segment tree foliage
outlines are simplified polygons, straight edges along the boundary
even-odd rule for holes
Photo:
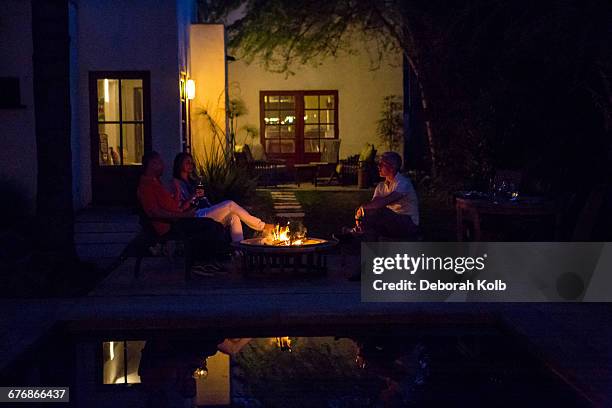
[[[396,95],[389,95],[384,98],[379,120],[377,122],[377,132],[379,139],[385,146],[387,150],[394,151],[399,151],[403,143],[403,105],[400,96]]]
[[[230,44],[236,56],[247,61],[259,60],[271,71],[293,73],[302,63],[319,64],[325,59],[361,47],[364,39],[377,42],[376,52],[381,56],[393,50],[401,50],[417,79],[432,167],[449,176],[474,179],[483,178],[497,167],[520,168],[529,173],[554,180],[578,179],[602,172],[608,160],[612,127],[612,94],[610,80],[612,73],[612,4],[605,0],[463,0],[455,1],[433,0],[246,0],[229,2],[225,6],[209,8],[211,19],[227,19],[238,8],[242,11],[228,26]]]

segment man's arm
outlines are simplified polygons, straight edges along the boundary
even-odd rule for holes
[[[371,201],[366,203],[362,205],[362,208],[366,210],[370,209],[379,209],[384,207],[390,204],[403,198],[405,194],[400,192],[395,191],[385,196],[380,196],[374,197]]]
[[[139,191],[139,198],[144,211],[150,218],[161,219],[186,218],[193,217],[195,213],[195,209],[185,211],[179,208],[178,204],[168,192],[157,190],[150,188],[146,188]]]

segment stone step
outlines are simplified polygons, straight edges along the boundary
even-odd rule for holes
[[[103,244],[108,243],[126,244],[133,240],[137,233],[138,232],[84,232],[86,233],[80,232],[82,233],[75,233],[74,237],[76,245],[83,244],[90,244],[99,243]]]
[[[280,213],[274,214],[278,217],[285,218],[303,218],[305,215],[305,213],[301,212],[293,212],[295,213],[287,212],[282,212],[284,213]]]
[[[79,244],[75,245],[77,254],[80,258],[85,259],[113,258],[118,257],[122,252],[127,245],[124,243],[110,243],[102,244],[96,243],[94,244]]]
[[[135,223],[137,224],[139,220],[137,215],[133,214],[117,213],[88,213],[77,214],[75,218],[75,223],[91,223],[89,222],[98,223],[106,223],[110,221],[113,223]]]
[[[75,233],[113,233],[132,232],[136,232],[140,231],[140,226],[137,222],[133,223],[129,223],[89,222],[80,222],[75,224]]]

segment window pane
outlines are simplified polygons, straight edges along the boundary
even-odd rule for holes
[[[283,124],[294,124],[296,119],[295,112],[293,111],[281,111],[280,114],[280,123]]]
[[[143,341],[111,341],[102,343],[103,353],[103,384],[129,384],[140,383],[141,381],[138,371],[141,359],[141,352],[147,342]],[[127,361],[125,358],[127,353]],[[127,370],[127,378],[126,375],[126,368]]]
[[[335,111],[333,110],[323,110],[319,111],[320,123],[335,123]]]
[[[270,139],[272,140],[267,140],[265,141],[266,143],[265,147],[266,153],[280,153],[280,144],[278,139]]]
[[[295,151],[295,142],[296,141],[292,140],[282,139],[280,145],[282,154],[283,153],[294,153]]]
[[[119,80],[113,79],[98,79],[97,82],[98,120],[99,122],[110,121],[119,121]]]
[[[321,135],[319,136],[326,138],[334,138],[335,136],[335,128],[333,124],[328,124],[326,125],[321,125],[320,132],[321,130]]]
[[[332,108],[331,109],[335,108],[335,99],[334,95],[321,95],[320,98],[320,108],[323,109],[327,108],[328,109]]]
[[[318,102],[319,104],[319,97],[316,95],[305,95],[304,98],[304,103],[305,109],[318,109],[319,107]]]
[[[279,108],[282,110],[295,110],[295,97],[293,96],[286,95],[283,95],[279,96]]]
[[[139,165],[143,162],[141,160],[144,152],[143,124],[123,124],[123,142],[122,159],[124,165]]]
[[[146,343],[145,341],[127,341],[127,358],[128,356],[127,365],[127,384],[139,383],[141,382],[140,377],[138,373],[138,369],[140,364],[141,358],[141,352],[144,347]]]
[[[305,139],[304,142],[304,151],[307,153],[316,153],[320,152],[319,141],[319,139]]]
[[[268,95],[264,96],[264,109],[268,110],[269,109],[279,110],[279,96],[275,95]]]
[[[319,123],[319,111],[317,110],[306,110],[304,116],[304,123],[308,124]]]
[[[117,124],[98,124],[99,140],[99,165],[101,166],[120,165],[119,147],[120,145],[120,126]]]
[[[304,137],[307,138],[318,138],[319,136],[319,125],[305,125],[304,128]]]
[[[295,138],[295,126],[280,126],[280,137],[286,139],[291,139]]]
[[[280,122],[280,115],[278,111],[266,111],[265,113],[264,122],[267,124],[279,124]]]
[[[125,376],[124,341],[112,341],[110,342],[103,342],[102,346],[103,348],[103,384],[121,384],[125,383]]]
[[[273,138],[278,138],[280,135],[279,127],[277,126],[273,126],[267,125],[265,128],[265,137],[266,139]]]
[[[122,121],[143,121],[143,111],[142,88],[142,80],[125,80],[121,80]]]

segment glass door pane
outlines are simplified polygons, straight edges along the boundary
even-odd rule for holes
[[[265,127],[264,131],[265,149],[267,153],[279,153],[288,154],[295,153],[296,149],[296,129],[297,121],[295,96],[291,95],[286,95],[279,94],[275,95],[264,95],[264,121]]]
[[[98,125],[99,143],[99,166],[108,166],[119,165],[121,164],[120,153],[120,124],[107,124],[103,123]]]
[[[143,117],[142,84],[142,80],[138,79],[133,80],[131,79],[123,79],[121,82],[122,116],[122,121],[142,121]]]
[[[124,124],[122,127],[122,147],[121,156],[123,165],[138,165],[142,164],[142,158],[144,150],[143,124]]]
[[[115,79],[97,79],[98,122],[120,121],[119,104],[119,80]]]

